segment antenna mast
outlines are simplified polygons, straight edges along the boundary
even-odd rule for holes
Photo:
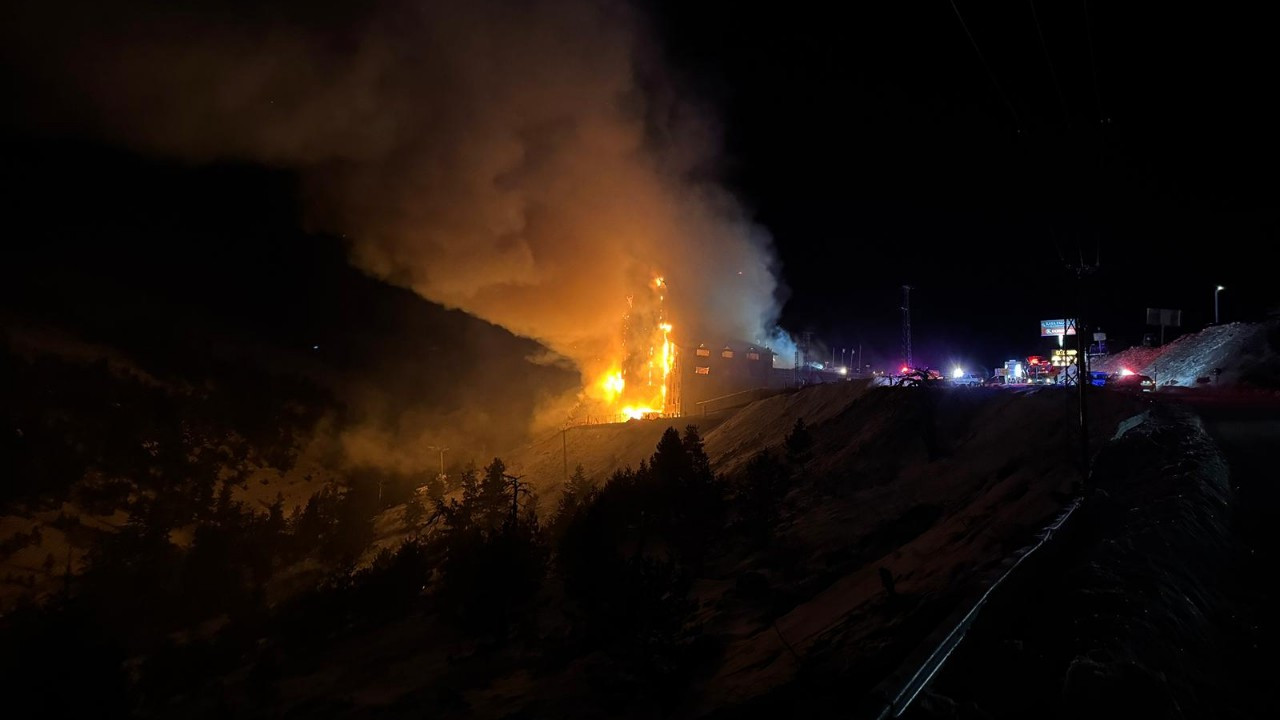
[[[902,315],[902,354],[904,367],[913,368],[911,330],[910,307],[910,292],[912,287],[908,285],[902,285],[902,304],[900,308]]]

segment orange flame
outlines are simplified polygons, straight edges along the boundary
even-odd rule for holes
[[[664,306],[666,283],[663,277],[658,276],[651,282],[651,289],[657,297],[650,315],[646,317],[635,309],[635,303],[629,298],[629,311],[624,320],[624,328],[638,322],[646,326],[656,318],[651,329],[632,328],[618,351],[620,356],[607,363],[608,368],[593,385],[593,394],[613,412],[636,420],[670,413],[675,409],[670,402],[668,387],[675,364],[675,347],[670,337],[673,327],[666,319]]]

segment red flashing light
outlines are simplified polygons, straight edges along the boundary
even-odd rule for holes
[[[900,374],[905,374],[909,372],[910,369],[906,366],[903,366],[900,370]]]

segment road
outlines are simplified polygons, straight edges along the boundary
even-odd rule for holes
[[[1229,466],[1230,510],[1222,513],[1221,473],[1203,459],[1212,456],[1171,435],[1146,437],[1109,462],[1107,487],[1058,542],[985,609],[973,631],[908,717],[916,718],[953,717],[1187,717],[1211,707],[1213,716],[1246,719],[1276,716],[1272,654],[1280,635],[1276,614],[1280,600],[1273,577],[1280,555],[1280,484],[1273,453],[1280,445],[1280,397],[1215,395],[1176,395],[1161,393],[1150,398],[1156,404],[1180,405],[1198,415]],[[1068,696],[1075,706],[1062,707]]]
[[[1238,640],[1238,652],[1226,660],[1238,666],[1238,673],[1247,686],[1243,690],[1251,706],[1276,712],[1280,708],[1270,687],[1274,682],[1274,652],[1280,637],[1280,593],[1274,576],[1280,556],[1280,473],[1277,469],[1277,452],[1280,448],[1280,399],[1260,396],[1190,396],[1183,402],[1198,414],[1228,460],[1234,493],[1232,518],[1234,535],[1241,553],[1239,585],[1226,589],[1233,594],[1251,632]]]

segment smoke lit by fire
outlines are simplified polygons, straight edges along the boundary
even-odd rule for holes
[[[87,0],[22,5],[13,32],[0,31],[0,58],[39,68],[31,88],[61,88],[45,106],[38,94],[14,100],[36,125],[57,111],[60,125],[187,161],[245,161],[290,170],[299,179],[306,220],[313,229],[345,235],[353,262],[370,274],[538,341],[579,368],[583,386],[578,398],[554,398],[558,423],[577,402],[632,416],[666,412],[677,402],[674,338],[717,337],[770,346],[789,357],[775,326],[779,302],[771,239],[715,180],[717,130],[708,113],[680,96],[633,6],[611,0],[443,0],[429,3],[395,0],[355,4],[317,16],[306,2],[261,14],[242,4],[209,4],[189,13],[159,12],[155,3],[113,3],[108,11]],[[65,31],[34,46],[22,26],[55,22]]]

